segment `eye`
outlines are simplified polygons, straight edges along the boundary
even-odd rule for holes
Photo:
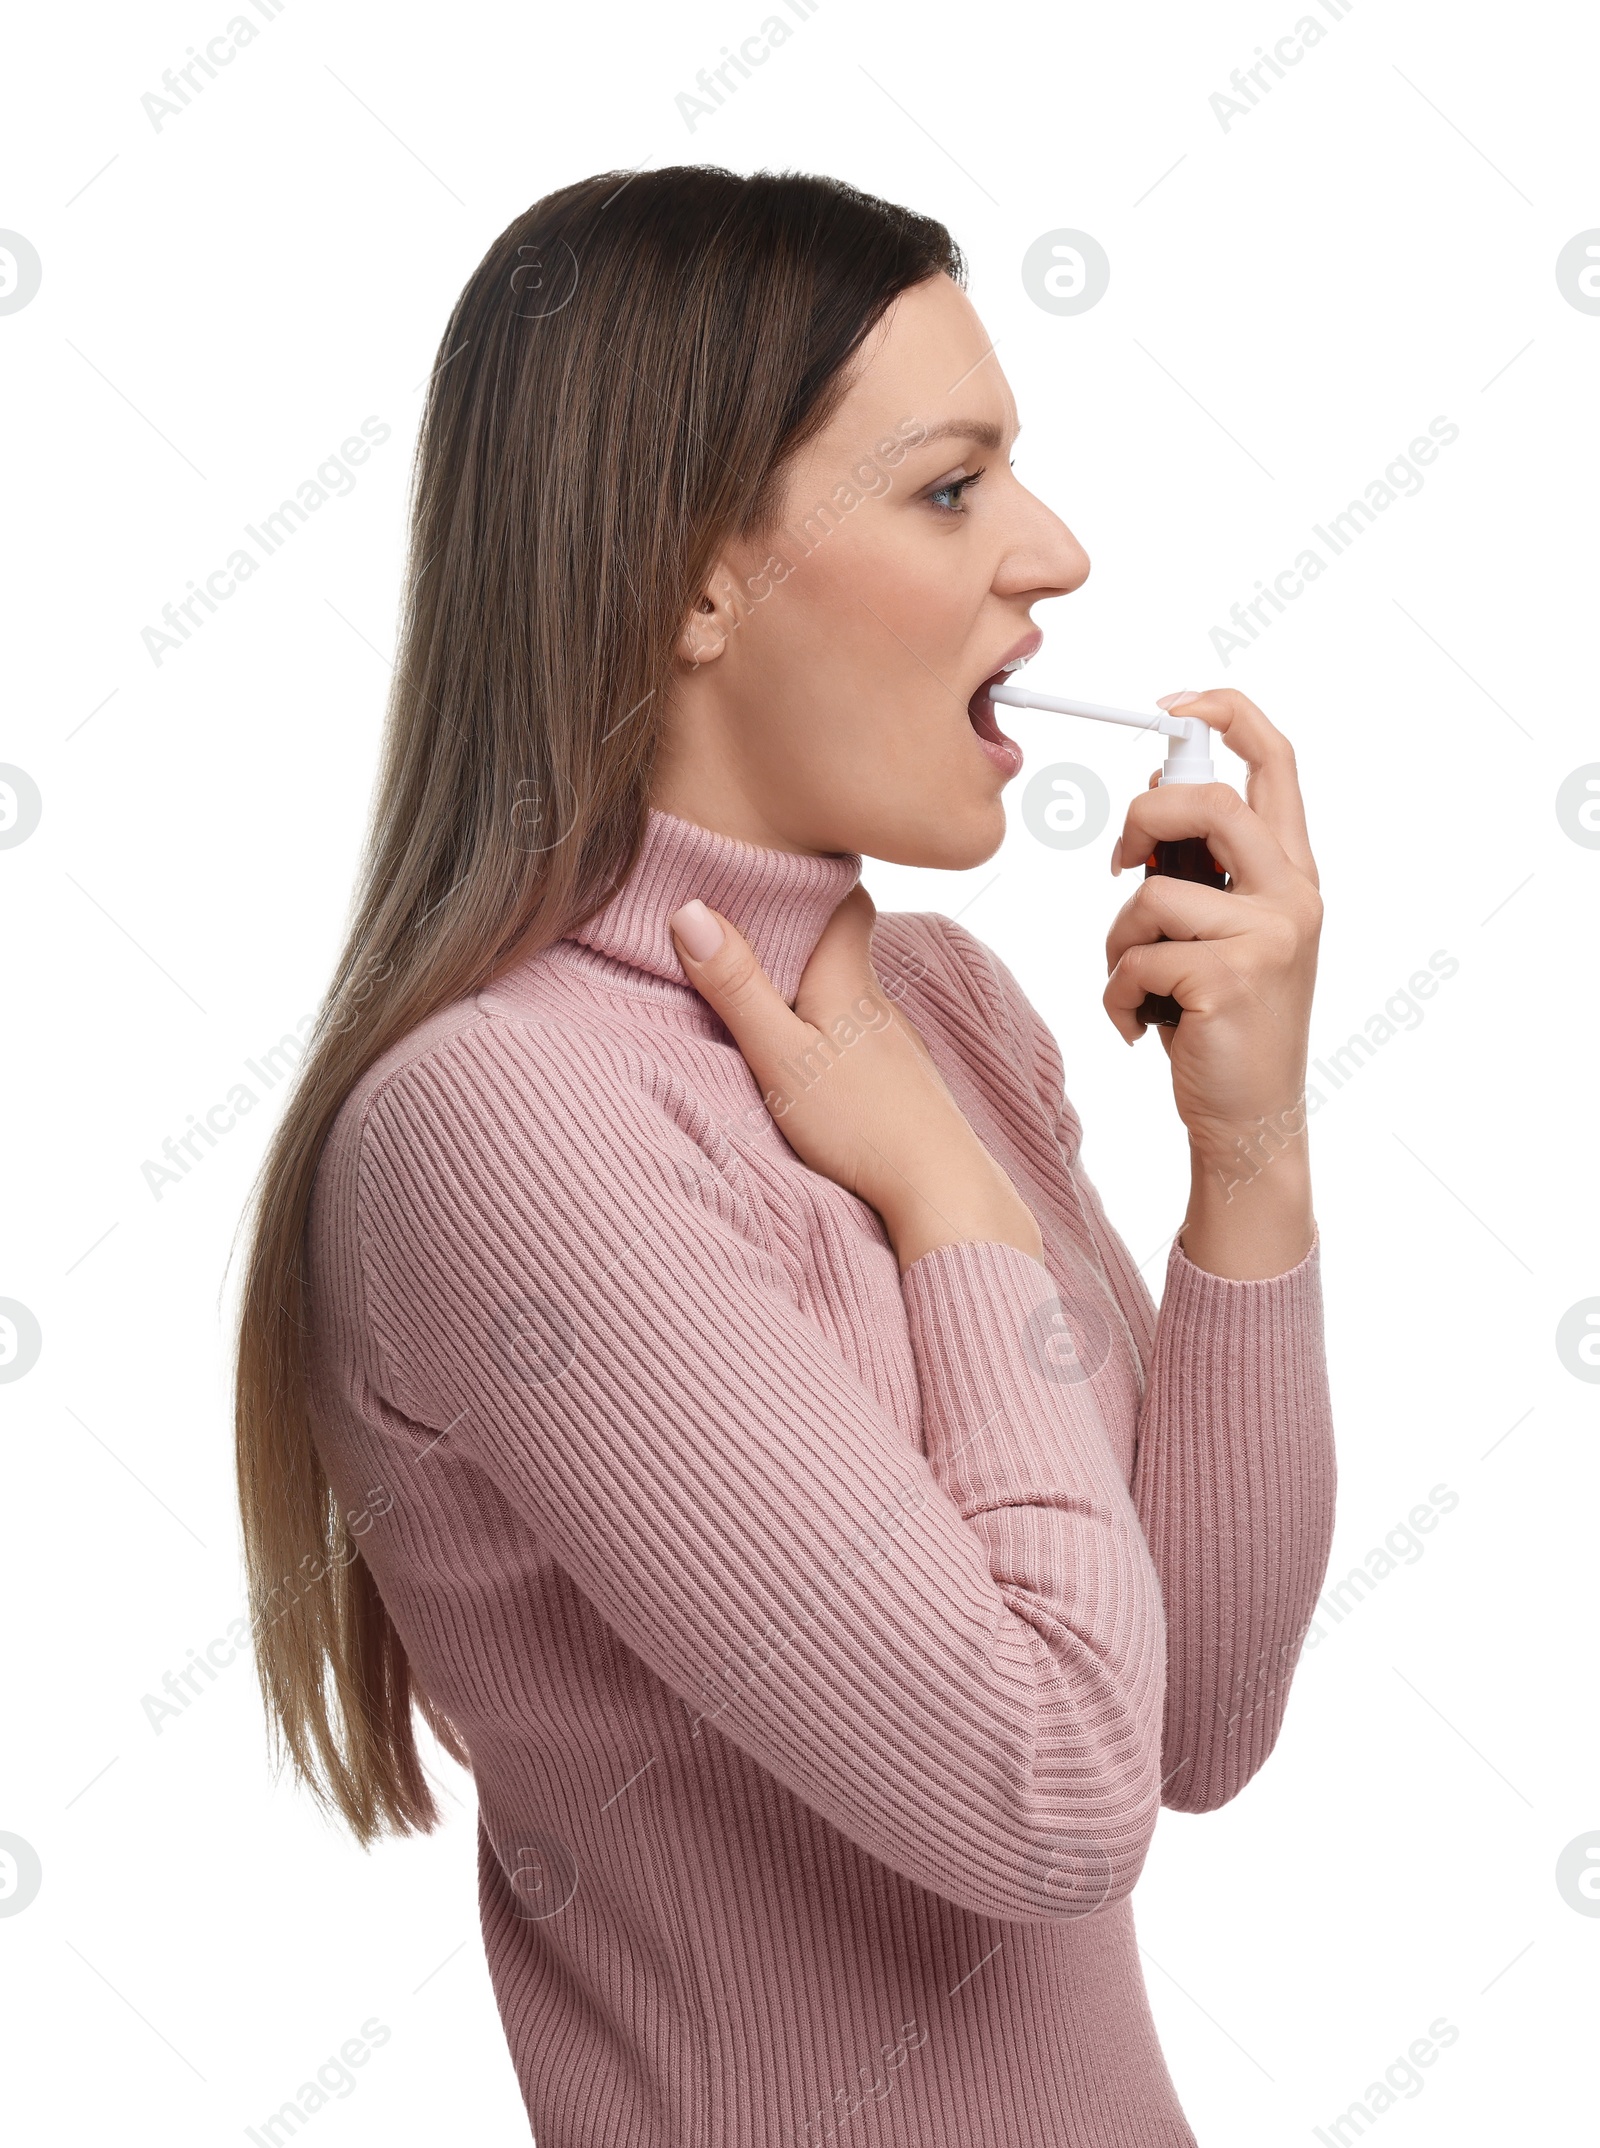
[[[925,496],[938,514],[951,516],[959,515],[967,511],[962,503],[964,493],[978,482],[983,473],[981,469],[957,478],[953,478],[935,487]]]

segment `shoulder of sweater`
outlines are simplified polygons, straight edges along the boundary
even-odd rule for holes
[[[873,952],[880,979],[893,997],[904,988],[958,1020],[1001,1021],[1008,1032],[1014,1031],[1015,1015],[1004,988],[998,957],[957,922],[936,912],[880,912],[874,927]]]
[[[372,1063],[348,1092],[329,1131],[327,1147],[361,1149],[364,1132],[374,1118],[403,1122],[426,1119],[447,1131],[453,1121],[464,1143],[471,1140],[474,1123],[515,1124],[524,1137],[601,1123],[618,1147],[657,1148],[663,1120],[693,1117],[696,1100],[649,1047],[605,1027],[487,1007],[474,997],[453,1002],[415,1026]]]
[[[881,913],[873,935],[880,976],[890,991],[901,980],[923,1010],[932,1009],[946,1029],[966,1030],[987,1039],[991,1055],[996,1036],[1006,1040],[1032,1075],[1042,1072],[1047,1087],[1059,1086],[1062,1070],[1059,1051],[1051,1031],[1002,957],[960,923],[939,913]]]

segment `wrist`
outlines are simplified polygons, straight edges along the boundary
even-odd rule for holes
[[[1307,1149],[1307,1104],[1304,1090],[1291,1102],[1247,1119],[1198,1118],[1185,1124],[1193,1172],[1210,1172],[1226,1183],[1248,1183],[1280,1160],[1304,1159]]]
[[[931,1198],[908,1186],[877,1206],[903,1274],[917,1260],[948,1245],[968,1242],[1010,1244],[1043,1263],[1043,1240],[1036,1217],[996,1165],[993,1179],[967,1185],[942,1184]]]
[[[1303,1132],[1293,1140],[1265,1147],[1247,1142],[1227,1155],[1192,1146],[1190,1202],[1178,1239],[1183,1252],[1192,1263],[1215,1274],[1240,1280],[1267,1279],[1284,1273],[1302,1262],[1317,1236],[1307,1142]]]

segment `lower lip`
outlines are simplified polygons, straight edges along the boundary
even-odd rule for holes
[[[1003,737],[998,741],[984,738],[974,733],[978,744],[991,763],[1007,777],[1013,777],[1020,772],[1024,759],[1023,750],[1017,742]]]

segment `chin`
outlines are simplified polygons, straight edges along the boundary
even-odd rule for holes
[[[946,799],[930,801],[924,812],[906,812],[872,844],[858,846],[883,862],[946,871],[968,871],[990,860],[1000,848],[1006,835],[1006,816],[1000,795],[986,800],[973,800],[954,810]]]

